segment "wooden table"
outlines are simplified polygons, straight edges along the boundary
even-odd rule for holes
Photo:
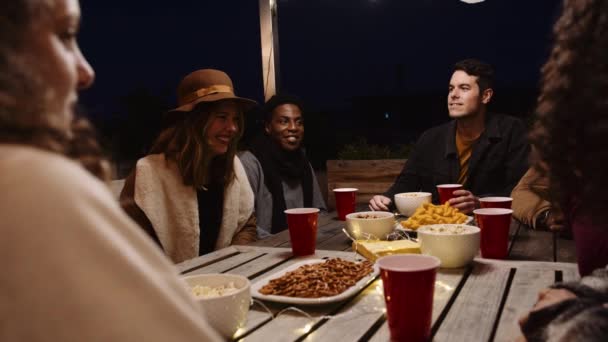
[[[437,277],[433,313],[433,333],[435,341],[512,341],[519,333],[517,318],[529,309],[536,300],[538,291],[560,280],[575,280],[578,276],[576,264],[547,262],[552,260],[551,241],[550,233],[530,231],[514,223],[511,228],[509,261],[478,259],[469,267],[461,269],[439,269]],[[384,302],[377,279],[355,296],[344,302],[320,306],[299,306],[310,318],[298,311],[290,310],[276,315],[291,305],[264,302],[270,313],[257,301],[251,308],[246,329],[237,332],[236,339],[250,341],[354,341],[359,340],[388,341],[389,333],[384,312]],[[292,256],[288,231],[284,231],[248,246],[233,246],[178,264],[180,271],[185,274],[212,273],[231,273],[244,275],[253,282],[302,260]],[[351,250],[351,242],[343,233],[344,222],[336,219],[334,212],[319,215],[317,242],[317,253],[312,258],[339,257],[349,260],[361,259]],[[536,261],[518,261],[531,259]]]
[[[520,334],[516,319],[529,309],[536,299],[538,291],[559,280],[576,280],[578,272],[575,264],[547,262],[501,261],[477,259],[469,267],[460,269],[439,269],[437,276],[433,309],[433,336],[436,341],[511,341]],[[237,332],[236,339],[246,341],[355,341],[359,340],[386,341],[390,338],[384,310],[384,301],[381,291],[381,282],[377,279],[347,301],[320,306],[299,306],[306,314],[291,309],[276,315],[291,305],[267,302],[255,302],[250,311],[246,328]],[[290,248],[249,246],[232,246],[176,265],[183,274],[218,273],[231,273],[246,276],[253,282],[303,259],[293,257]],[[332,236],[322,242],[313,258],[339,257],[352,261],[361,257],[352,252],[321,249],[328,246],[343,246],[344,241],[336,236]],[[326,232],[320,231],[322,237]]]

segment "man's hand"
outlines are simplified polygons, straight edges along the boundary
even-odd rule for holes
[[[473,195],[470,191],[466,190],[457,190],[453,192],[456,197],[449,200],[448,203],[453,207],[457,208],[463,213],[468,215],[472,213],[479,205],[479,201],[477,197]]]
[[[376,195],[374,196],[373,196],[369,203],[369,207],[371,210],[378,211],[389,211],[388,205],[389,206],[390,205],[392,201],[387,197],[382,195]]]
[[[564,231],[566,229],[565,222],[565,218],[562,212],[557,210],[550,210],[549,214],[547,216],[546,220],[546,224],[549,229],[554,232]]]

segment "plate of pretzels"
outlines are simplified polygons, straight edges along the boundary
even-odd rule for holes
[[[309,259],[295,263],[282,270],[265,277],[255,282],[251,287],[252,297],[264,300],[292,304],[315,305],[330,303],[344,300],[354,295],[364,288],[378,276],[380,270],[370,261],[353,262],[338,258],[328,259]]]

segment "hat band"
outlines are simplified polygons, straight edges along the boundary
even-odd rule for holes
[[[214,94],[221,93],[228,93],[233,94],[233,90],[232,87],[224,85],[213,85],[206,88],[202,88],[184,96],[181,102],[182,105],[193,101],[199,98]]]

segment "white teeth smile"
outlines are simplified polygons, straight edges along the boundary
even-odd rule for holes
[[[287,137],[287,140],[291,142],[295,142],[297,139],[296,137],[290,136],[292,137]]]

